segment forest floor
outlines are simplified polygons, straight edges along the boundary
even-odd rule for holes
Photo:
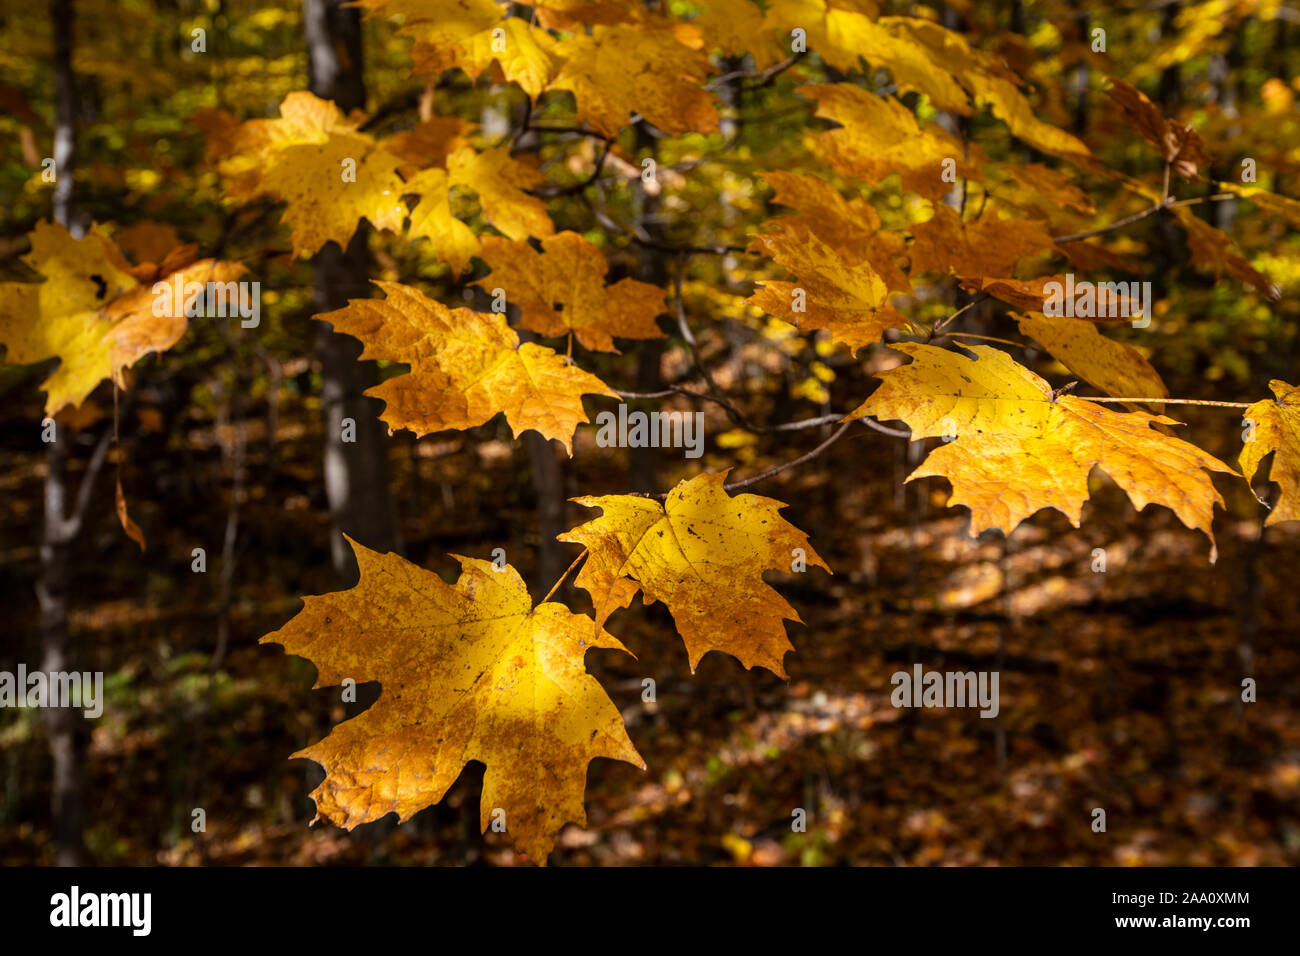
[[[1300,863],[1300,594],[1300,531],[1283,524],[1258,543],[1258,522],[1217,513],[1218,564],[1208,564],[1209,541],[1157,507],[1137,514],[1110,480],[1093,475],[1096,491],[1078,531],[1056,512],[1039,514],[1006,541],[996,532],[970,539],[965,509],[944,509],[945,483],[931,479],[905,486],[907,443],[860,427],[816,462],[749,489],[790,503],[785,513],[836,571],[767,575],[804,618],[790,625],[789,683],[714,652],[692,674],[666,609],[634,602],[606,625],[638,656],[593,650],[586,661],[620,708],[649,769],[598,759],[589,770],[587,827],[562,831],[551,864],[1015,864],[1172,865]],[[257,640],[296,613],[299,595],[333,591],[316,413],[308,401],[281,409],[273,458],[262,419],[245,424],[248,499],[241,506],[227,651],[217,660],[222,541],[231,489],[233,426],[198,420],[175,424],[145,399],[128,424],[122,477],[132,515],[149,540],[142,555],[112,516],[112,466],[101,477],[94,519],[74,551],[72,627],[91,669],[104,670],[108,702],[90,737],[86,770],[87,845],[98,864],[446,864],[524,862],[504,834],[477,832],[482,765],[470,764],[443,803],[396,827],[391,818],[350,832],[310,822],[319,766],[289,757],[347,715],[336,690],[313,691],[314,666]],[[453,552],[486,557],[499,545],[528,577],[538,542],[532,484],[521,447],[494,423],[470,433],[392,440],[394,479],[406,557],[450,577]],[[35,593],[44,462],[26,405],[0,413],[3,465],[5,507],[0,514],[0,594],[8,621],[0,668],[40,661]],[[51,863],[47,753],[38,717],[28,710],[0,713],[0,862]],[[889,676],[918,662],[927,668],[1000,672],[1000,714],[987,720],[974,709],[895,709]],[[624,453],[594,447],[581,433],[576,458],[564,467],[570,494],[627,491]],[[807,433],[763,460],[788,458],[819,440]],[[587,595],[566,584],[555,598],[587,610]],[[1242,676],[1257,679],[1259,703],[1241,703]],[[192,548],[207,549],[207,573],[191,572]],[[194,808],[206,811],[206,832],[191,832]],[[644,678],[655,679],[655,702],[642,702]],[[1093,571],[1095,548],[1105,549],[1106,572]],[[1105,809],[1106,831],[1094,833],[1095,808]],[[569,504],[571,527],[591,513]],[[791,829],[798,809],[806,812],[806,832]],[[83,433],[91,444],[107,418]]]

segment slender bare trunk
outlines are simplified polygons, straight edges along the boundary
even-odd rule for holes
[[[328,324],[321,331],[316,351],[322,367],[322,406],[324,422],[324,479],[334,530],[331,540],[331,560],[341,580],[352,582],[358,574],[351,550],[341,536],[345,533],[369,547],[382,551],[400,550],[389,485],[387,431],[379,420],[381,403],[362,394],[379,381],[376,366],[357,362],[362,346],[352,338],[333,334]],[[342,0],[304,0],[303,9],[309,56],[310,88],[315,95],[335,101],[343,112],[365,108],[360,17],[358,9],[341,7]],[[367,230],[362,225],[344,250],[331,242],[321,249],[314,261],[314,305],[317,313],[342,308],[349,299],[370,296]]]
[[[68,625],[69,553],[76,526],[68,521],[66,468],[69,454],[67,433],[55,434],[55,440],[47,444],[44,495],[44,525],[40,546],[41,574],[36,590],[41,614],[42,670],[46,672],[79,670],[79,649],[73,644]],[[44,718],[52,764],[51,807],[57,864],[74,867],[88,862],[84,843],[83,760],[87,735],[84,717],[79,710],[68,707],[45,709]],[[54,71],[56,94],[54,152],[56,179],[53,203],[54,220],[78,234],[72,209],[76,100],[71,60],[73,37],[73,9],[71,0],[51,0],[50,10],[54,36]]]

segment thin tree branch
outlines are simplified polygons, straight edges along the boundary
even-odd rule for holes
[[[724,489],[729,492],[748,487],[816,458],[837,441],[849,428],[852,422],[846,422],[824,441],[810,452],[791,461],[775,467],[754,477],[724,485]]]

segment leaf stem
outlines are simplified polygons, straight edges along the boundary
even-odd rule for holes
[[[544,604],[552,597],[566,578],[589,553],[589,549],[585,548],[582,551],[557,580],[546,595],[542,599],[538,604]]]
[[[1083,400],[1099,403],[1153,403],[1176,404],[1214,407],[1237,408],[1249,408],[1252,403],[1205,400],[1166,398],[1168,397],[1140,398],[1121,397],[1117,398],[1088,396]]]

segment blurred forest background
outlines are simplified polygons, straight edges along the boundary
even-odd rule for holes
[[[740,251],[775,207],[758,171],[824,172],[803,146],[806,133],[826,128],[796,86],[846,78],[815,53],[768,77],[747,58],[715,54],[722,133],[667,137],[640,123],[606,146],[589,135],[521,130],[527,98],[492,74],[411,77],[409,46],[390,19],[345,11],[329,0],[0,0],[0,278],[12,281],[34,224],[57,213],[73,228],[101,222],[139,263],[184,242],[249,266],[262,288],[261,326],[196,318],[179,346],[136,365],[126,394],[105,383],[80,410],[59,420],[76,438],[54,454],[41,441],[43,366],[0,366],[0,593],[5,613],[0,670],[50,659],[37,586],[61,560],[67,663],[107,675],[103,718],[46,723],[36,710],[0,710],[0,861],[9,864],[456,864],[518,860],[505,835],[477,833],[481,765],[466,771],[445,800],[401,826],[308,827],[319,766],[287,758],[349,714],[335,690],[312,691],[313,665],[256,642],[296,612],[299,595],[337,590],[356,575],[336,530],[450,576],[455,553],[487,558],[500,546],[541,596],[578,551],[552,539],[587,516],[568,497],[667,488],[702,467],[748,476],[813,448],[830,428],[755,435],[706,402],[707,453],[696,463],[666,450],[601,449],[582,425],[570,460],[532,432],[515,442],[501,417],[468,432],[389,436],[362,390],[397,370],[355,361],[359,343],[324,331],[310,317],[367,292],[366,277],[411,282],[448,304],[476,304],[473,271],[458,279],[421,243],[364,229],[350,247],[295,259],[275,202],[226,203],[200,110],[224,110],[241,120],[274,115],[287,93],[305,88],[367,113],[366,132],[391,136],[437,113],[477,124],[476,143],[508,142],[541,162],[552,219],[601,243],[613,270],[680,292],[715,382],[755,422],[781,422],[852,409],[872,387],[870,373],[898,360],[880,345],[853,355],[741,303],[772,265]],[[1012,535],[967,536],[968,512],[945,508],[947,484],[934,478],[903,485],[926,446],[859,426],[817,460],[750,489],[789,503],[785,513],[836,571],[783,577],[779,587],[806,622],[791,626],[790,682],[711,653],[693,676],[663,606],[623,610],[609,626],[637,656],[590,656],[650,769],[600,759],[589,770],[588,828],[563,831],[551,864],[1294,864],[1300,861],[1300,526],[1269,527],[1245,484],[1219,477],[1218,564],[1207,563],[1207,541],[1160,507],[1139,513],[1101,476],[1078,531],[1057,512],[1041,512]],[[1082,139],[1110,167],[1159,182],[1160,163],[1100,92],[1107,74],[1141,87],[1164,112],[1193,124],[1231,179],[1249,156],[1275,193],[1300,195],[1300,7],[1270,0],[882,3],[881,11],[935,20],[1004,58],[1029,81],[1038,113]],[[1234,279],[1191,269],[1184,234],[1162,215],[1110,234],[1110,251],[1139,264],[1156,289],[1155,323],[1148,335],[1116,334],[1144,349],[1175,396],[1256,402],[1274,378],[1297,381],[1300,266],[1296,233],[1236,200],[1195,207],[1283,290],[1275,303]],[[1002,708],[996,721],[969,710],[897,710],[889,704],[890,673],[913,665],[1000,671]],[[667,338],[581,359],[614,388],[647,392],[692,379],[691,356],[671,315],[662,316]],[[1203,448],[1235,465],[1242,429],[1237,411],[1189,407],[1171,412]],[[52,482],[82,522],[68,543],[50,544],[45,517]],[[1015,333],[1004,306],[985,299],[967,313],[964,328],[996,337]],[[1113,220],[1128,212],[1119,184],[1088,180],[1090,199]],[[149,546],[142,554],[114,517],[114,473]],[[993,160],[1033,162],[1033,150],[1002,134],[979,140]],[[971,300],[962,292],[918,300],[913,313],[936,320]],[[39,175],[69,127],[76,137],[56,188]],[[565,93],[545,93],[532,117],[564,127]],[[1043,352],[1022,358],[1057,385],[1073,377]],[[345,451],[331,438],[345,414],[358,420],[358,443]],[[691,21],[701,5],[663,0],[669,14]],[[641,189],[643,158],[658,162],[657,188]],[[1240,702],[1242,677],[1258,680],[1260,703]],[[790,812],[808,809],[808,833],[791,833]],[[587,595],[566,584],[559,596],[581,610]],[[1089,828],[1096,806],[1107,808],[1108,833]],[[641,702],[642,678],[657,680],[657,702]],[[1093,573],[1093,548],[1107,549],[1107,573]],[[191,571],[193,548],[206,549],[207,572]],[[1095,28],[1105,29],[1107,53],[1092,50]],[[206,811],[206,831],[191,830],[194,808]],[[680,399],[633,407],[692,409]]]

